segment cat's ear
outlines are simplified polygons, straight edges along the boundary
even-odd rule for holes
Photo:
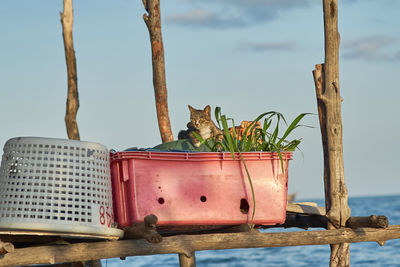
[[[188,107],[191,113],[192,112],[195,110],[191,105],[190,105],[188,105]]]
[[[209,105],[207,105],[204,109],[203,111],[208,115],[210,115],[210,111],[211,109]]]

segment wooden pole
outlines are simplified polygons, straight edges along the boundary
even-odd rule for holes
[[[168,109],[167,92],[165,72],[164,52],[161,27],[160,0],[142,0],[144,7],[148,14],[144,14],[143,17],[145,23],[148,29],[150,36],[152,55],[153,77],[153,83],[155,95],[156,108],[159,127],[161,138],[163,143],[173,141],[174,139],[171,128]]]
[[[325,194],[328,223],[328,229],[334,229],[344,227],[351,213],[348,204],[348,194],[344,177],[341,110],[341,105],[342,99],[340,95],[339,82],[339,48],[340,38],[338,30],[338,9],[337,0],[323,0],[324,25],[325,41],[325,64],[316,65],[316,69],[313,71],[315,83],[324,153],[324,174]],[[350,266],[349,245],[345,243],[337,245],[331,245],[331,251],[330,266]]]
[[[193,252],[191,253],[190,253],[189,257],[184,254],[179,254],[179,259],[180,267],[195,267],[196,265],[195,253]]]
[[[389,222],[387,217],[382,215],[378,216],[374,215],[370,215],[369,217],[363,217],[359,216],[355,217],[350,217],[348,221],[346,223],[346,227],[353,228],[369,227],[378,228],[385,228],[389,226]]]
[[[75,52],[73,44],[73,36],[72,32],[73,28],[73,5],[72,0],[63,0],[63,12],[60,12],[61,24],[62,24],[64,45],[67,70],[68,88],[67,98],[66,105],[65,122],[67,131],[68,138],[75,140],[80,140],[80,136],[78,126],[76,119],[77,114],[79,107],[79,97],[77,85],[77,74],[76,59]],[[101,264],[98,260],[98,262],[93,262],[87,263],[91,266],[101,266]]]
[[[387,240],[400,238],[400,224],[383,229],[367,228],[350,229],[346,228],[331,230],[308,231],[269,233],[261,233],[254,231],[243,233],[208,234],[200,235],[185,235],[165,237],[161,243],[154,244],[150,243],[145,240],[126,240],[68,244],[70,245],[37,246],[17,249],[13,252],[5,254],[0,261],[0,266],[8,266],[38,264],[52,264],[62,262],[75,262],[99,259],[161,254],[185,254],[189,259],[194,251],[245,248],[276,247],[294,246],[315,245],[338,244],[351,242],[377,242],[382,245]]]
[[[80,137],[76,119],[77,112],[79,107],[79,101],[77,85],[77,78],[76,63],[75,52],[73,46],[73,39],[72,35],[73,23],[73,11],[72,0],[64,0],[64,10],[60,14],[63,32],[63,36],[67,69],[68,87],[68,92],[67,96],[66,109],[65,120],[68,137],[69,139],[80,140]]]
[[[287,214],[286,219],[284,224],[271,226],[262,226],[262,228],[266,228],[283,227],[285,228],[296,227],[304,229],[312,228],[323,228],[327,229],[328,225],[328,221],[326,216],[314,215],[291,214]],[[350,217],[346,223],[346,227],[354,229],[359,228],[385,228],[389,226],[388,218],[385,216],[381,216],[371,215],[367,217]]]

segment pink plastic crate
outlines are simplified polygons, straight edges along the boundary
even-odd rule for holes
[[[113,201],[116,220],[121,228],[138,222],[143,222],[145,215],[154,214],[158,217],[158,225],[229,225],[247,223],[251,222],[252,210],[253,203],[251,190],[245,170],[237,154],[237,160],[233,160],[230,153],[197,153],[131,151],[111,153],[111,171],[113,191]],[[277,153],[263,152],[248,152],[242,153],[252,179],[255,193],[256,209],[253,223],[260,225],[272,225],[285,222],[287,200],[288,162],[292,156],[291,152],[282,153],[285,173],[282,172],[281,163]]]

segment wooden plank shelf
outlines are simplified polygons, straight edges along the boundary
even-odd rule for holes
[[[308,215],[318,215],[325,216],[326,214],[325,208],[317,206],[317,204],[313,202],[300,202],[298,203],[288,203],[286,209],[287,213],[305,214]]]

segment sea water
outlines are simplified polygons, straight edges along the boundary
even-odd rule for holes
[[[224,267],[241,266],[329,266],[330,249],[329,245],[318,245],[316,246],[304,246],[273,248],[238,249],[196,252],[196,266]],[[375,242],[370,242],[354,243],[350,244],[350,260],[351,266],[360,266],[364,267],[373,266],[400,266],[400,239],[388,240],[382,247]],[[390,225],[400,224],[400,195],[392,196],[354,197],[349,199],[349,205],[354,216],[384,215],[388,217]],[[126,266],[179,266],[179,260],[177,254],[162,255],[127,257],[126,260],[114,259],[102,260],[102,265],[107,267]],[[261,230],[265,232],[289,231],[297,231],[295,228],[291,229],[277,229]],[[324,201],[321,199],[311,201],[317,202],[319,206],[324,206]]]

